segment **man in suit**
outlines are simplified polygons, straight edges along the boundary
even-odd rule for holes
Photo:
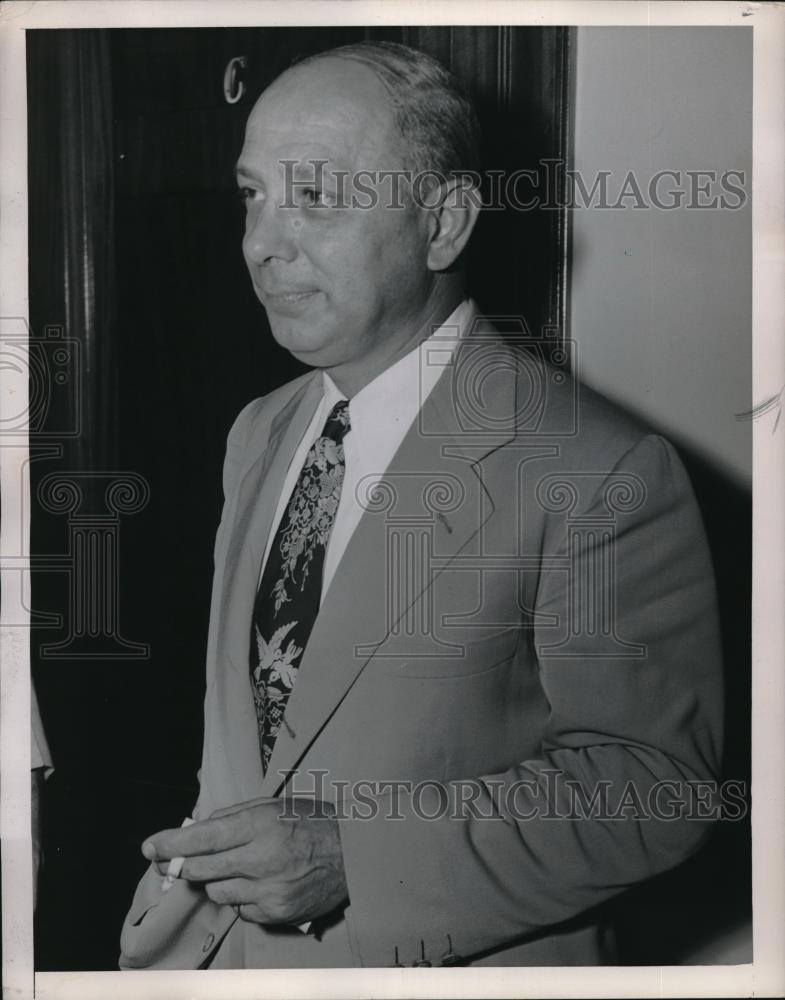
[[[711,565],[690,484],[671,446],[495,328],[465,296],[461,260],[479,211],[470,171],[476,167],[476,126],[471,106],[439,63],[405,47],[363,44],[316,56],[288,70],[267,89],[251,112],[236,173],[248,210],[243,252],[275,339],[314,370],[243,409],[229,435],[224,471],[225,506],[216,540],[200,792],[190,827],[157,832],[142,847],[150,861],[122,930],[122,968],[593,964],[613,958],[600,904],[626,887],[677,865],[701,844],[713,812],[696,809],[693,792],[717,777],[721,739],[720,663]],[[424,176],[428,183],[391,195],[389,176]]]

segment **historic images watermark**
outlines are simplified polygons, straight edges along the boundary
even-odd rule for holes
[[[18,609],[19,626],[28,614],[31,627],[65,633],[58,641],[40,642],[38,652],[43,660],[143,660],[150,657],[150,644],[125,639],[120,625],[121,524],[124,517],[140,512],[149,502],[150,486],[145,477],[127,470],[61,470],[41,476],[32,495],[25,482],[20,483],[19,529],[13,536],[19,540],[18,552],[6,548],[0,561],[1,574],[57,574],[67,582],[66,607],[54,614],[36,608]],[[16,407],[9,407],[0,422],[0,449],[25,448],[30,456],[20,467],[20,475],[32,478],[33,463],[64,460],[67,442],[86,434],[81,346],[77,338],[66,337],[62,325],[46,325],[42,335],[34,334],[23,317],[1,317],[0,322],[0,368],[11,389],[10,398],[20,401]],[[63,517],[67,523],[67,539],[61,551],[26,551],[23,542],[32,504],[46,514]]]
[[[446,174],[434,169],[415,171],[404,169],[346,171],[329,165],[329,160],[315,158],[305,161],[289,159],[279,161],[284,195],[276,207],[287,209],[306,208],[318,210],[371,210],[379,207],[400,211],[413,203],[422,208],[435,208],[442,200],[445,190],[454,191],[460,205],[488,211],[527,211],[573,209],[634,210],[739,210],[748,202],[747,175],[744,169],[695,169],[665,168],[646,174],[631,170],[624,172],[601,170],[588,174],[568,167],[563,159],[545,158],[538,161],[536,166],[516,169],[458,170]],[[239,177],[241,197],[249,204],[266,196],[263,185]]]
[[[421,348],[421,384],[431,384],[435,374],[450,379],[449,432],[446,437],[443,416],[421,399],[415,432],[438,458],[426,468],[395,467],[361,477],[355,488],[355,502],[384,532],[383,559],[377,566],[385,581],[386,615],[375,633],[355,646],[355,657],[462,660],[484,637],[506,630],[537,634],[537,656],[581,659],[646,658],[647,647],[622,631],[617,621],[617,536],[620,524],[648,501],[648,485],[638,474],[617,467],[574,468],[564,451],[566,442],[580,437],[580,383],[551,361],[577,355],[577,344],[552,336],[532,337],[520,317],[477,314],[467,331],[439,329]],[[501,538],[489,538],[486,524],[493,504],[484,485],[484,462],[504,445],[505,495],[517,512],[518,527]],[[562,604],[545,612],[534,607],[533,582],[542,575],[561,580]],[[543,555],[527,526],[542,521],[561,526],[564,544]],[[440,603],[438,578],[449,573],[451,600]],[[515,404],[497,406],[501,394]]]
[[[476,820],[492,822],[567,821],[655,821],[736,822],[744,819],[748,811],[747,785],[744,780],[728,779],[721,782],[710,780],[663,779],[644,785],[632,779],[621,783],[603,779],[588,785],[558,768],[543,768],[537,778],[488,777],[447,781],[400,779],[327,780],[328,770],[278,771],[287,784],[281,799],[281,818],[303,816],[301,808],[295,809],[294,800],[311,802],[310,818],[333,817],[343,820],[371,821],[378,819],[401,822],[410,816],[423,821]],[[290,781],[297,780],[300,788],[304,777],[309,782],[307,791],[292,792]]]

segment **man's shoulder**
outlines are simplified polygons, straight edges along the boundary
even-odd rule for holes
[[[318,372],[310,371],[274,389],[265,395],[253,399],[245,405],[236,418],[230,432],[230,437],[241,437],[246,438],[265,423],[271,423],[275,417],[294,397],[301,390],[305,388],[314,377],[318,377]]]
[[[595,390],[574,375],[545,365],[547,396],[542,408],[542,417],[538,431],[558,438],[561,450],[575,462],[590,465],[599,461],[606,462],[620,457],[654,432],[643,420]]]
[[[491,393],[484,393],[494,426],[503,426],[506,418],[514,425],[514,439],[519,443],[557,446],[560,456],[576,468],[615,461],[654,432],[644,421],[590,387],[565,366],[554,364],[541,344],[535,341],[531,344],[512,342],[500,331],[492,328],[483,332],[482,357],[477,360],[478,376],[485,377],[489,363],[499,361],[501,391],[496,397]],[[513,373],[514,393],[508,395],[503,390],[505,369]],[[511,407],[512,413],[497,412],[502,407]],[[469,357],[467,368],[476,363]],[[472,391],[463,393],[472,398]],[[464,377],[463,382],[472,381]]]

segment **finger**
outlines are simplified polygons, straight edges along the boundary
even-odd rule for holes
[[[262,876],[264,872],[258,852],[251,856],[247,848],[243,846],[214,854],[189,857],[182,868],[181,876],[192,882],[207,882],[216,880],[249,877],[254,878]]]
[[[213,902],[228,905],[235,905],[249,903],[254,899],[254,883],[250,880],[239,878],[207,883],[205,887],[206,894]]]
[[[211,854],[247,844],[254,836],[249,816],[245,810],[225,817],[213,818],[182,828],[161,831],[146,839],[142,846],[142,853],[150,860],[170,859],[177,856],[190,857],[197,855]]]
[[[268,914],[256,904],[252,903],[248,904],[241,904],[239,907],[239,916],[243,921],[264,924],[274,923],[269,914]]]
[[[168,829],[157,833],[145,840],[141,846],[142,853],[149,861],[167,861],[183,853],[178,849],[177,836],[182,830]]]
[[[210,816],[211,819],[232,815],[238,812],[258,806],[263,805],[270,805],[281,804],[281,799],[274,797],[260,797],[258,798],[238,803],[213,811]]]
[[[217,903],[237,906],[239,915],[244,920],[265,924],[273,924],[290,923],[298,916],[290,901],[281,893],[280,886],[273,882],[267,882],[261,890],[259,881],[240,878],[206,883],[205,892],[211,900]]]

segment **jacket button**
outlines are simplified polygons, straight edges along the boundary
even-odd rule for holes
[[[420,959],[412,963],[412,967],[432,967],[432,963],[427,959],[425,955],[425,951],[424,940],[421,940],[421,955]]]
[[[208,952],[214,943],[215,937],[213,933],[209,933],[206,938],[203,945],[202,949],[203,953]]]
[[[447,967],[459,964],[463,961],[462,957],[453,951],[451,935],[447,934],[448,949],[442,956],[440,961],[441,967]]]

